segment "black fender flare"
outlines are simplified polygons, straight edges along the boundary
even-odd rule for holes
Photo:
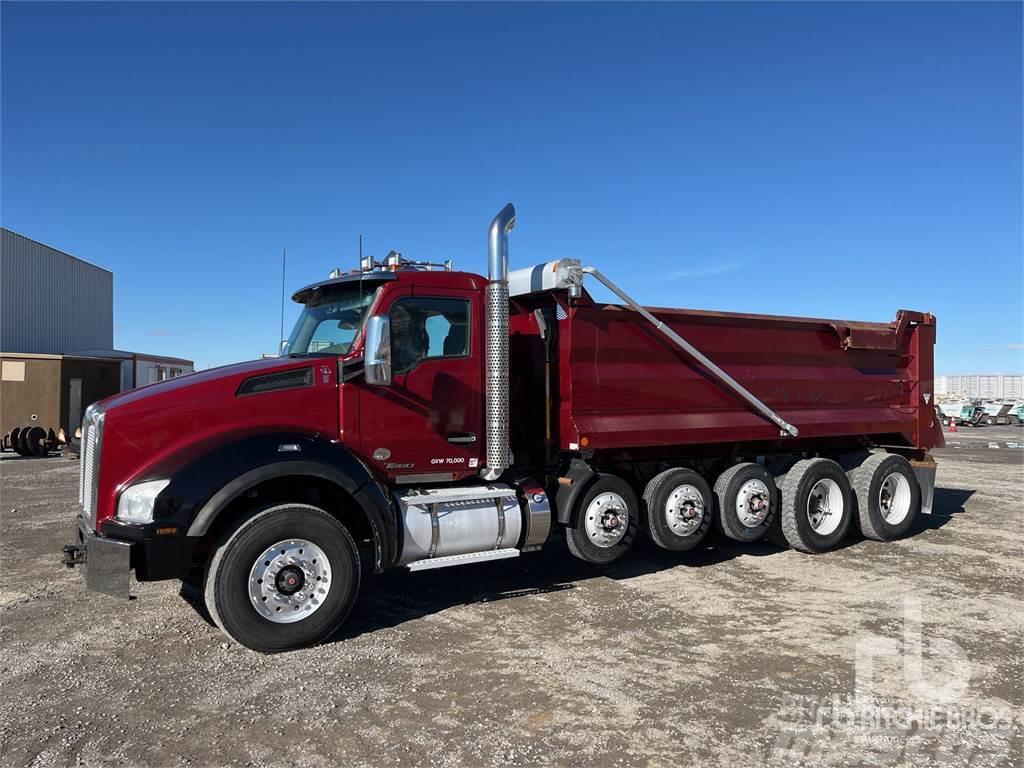
[[[154,518],[174,522],[179,528],[187,529],[187,536],[197,538],[204,536],[229,504],[251,489],[270,480],[286,477],[306,476],[326,481],[336,486],[353,499],[367,519],[374,538],[376,569],[381,570],[391,565],[397,557],[398,541],[397,518],[395,511],[384,491],[367,468],[350,449],[342,444],[300,434],[276,433],[251,436],[222,444],[188,460],[169,474],[171,481],[157,498]]]
[[[557,513],[557,521],[562,524],[571,526],[575,524],[575,510],[578,498],[585,490],[596,476],[594,471],[583,459],[573,458],[564,476],[569,482],[559,482],[554,496]]]

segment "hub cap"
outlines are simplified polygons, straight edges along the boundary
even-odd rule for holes
[[[759,479],[752,479],[742,485],[736,497],[736,513],[741,524],[748,528],[755,528],[763,523],[770,510],[770,495],[767,485]]]
[[[619,542],[624,536],[628,528],[629,520],[627,505],[621,496],[611,491],[597,496],[588,506],[585,512],[585,530],[589,539],[598,546],[604,548],[610,548]]]
[[[705,501],[697,488],[688,484],[684,484],[677,487],[668,498],[665,507],[665,518],[670,530],[676,535],[683,537],[694,534],[700,527],[705,515]]]
[[[903,521],[908,515],[911,505],[911,489],[908,479],[900,473],[894,472],[885,477],[881,484],[879,492],[879,508],[886,522],[894,525]]]
[[[807,515],[812,528],[815,532],[821,535],[828,535],[834,532],[839,526],[844,512],[842,493],[840,487],[833,479],[823,478],[814,484],[809,495],[807,505]]]
[[[249,576],[248,590],[251,601],[258,614],[275,623],[291,623],[305,619],[321,606],[329,593],[331,577],[330,563],[324,551],[310,541],[299,539],[291,539],[278,542],[270,547],[254,562]]]

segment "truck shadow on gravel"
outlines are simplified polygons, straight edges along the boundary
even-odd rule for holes
[[[444,611],[457,606],[500,601],[575,589],[593,579],[604,578],[616,581],[678,568],[700,568],[714,566],[740,556],[776,556],[785,551],[785,547],[765,541],[749,544],[733,542],[712,531],[702,548],[683,553],[665,552],[640,539],[627,558],[610,566],[598,567],[581,562],[570,555],[562,537],[555,533],[540,552],[528,554],[516,559],[459,566],[459,578],[453,578],[453,568],[413,573],[400,569],[364,576],[360,597],[347,624],[329,643],[339,642]],[[938,488],[935,493],[932,515],[918,515],[909,537],[941,528],[965,512],[965,504],[975,491]],[[211,620],[199,593],[184,587],[181,594],[212,626]],[[849,537],[839,546],[840,550],[867,544],[858,533]]]
[[[952,520],[955,515],[966,514],[966,502],[975,494],[975,490],[942,488],[937,487],[934,492],[933,509],[930,515],[918,514],[910,533],[910,538],[924,531],[935,530],[943,527]]]

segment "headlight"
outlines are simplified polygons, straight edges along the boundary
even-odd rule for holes
[[[156,496],[170,483],[168,479],[143,482],[129,487],[121,493],[118,503],[117,518],[123,521],[133,523],[148,523],[153,521],[153,509]]]

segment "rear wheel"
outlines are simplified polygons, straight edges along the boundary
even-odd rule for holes
[[[761,465],[754,463],[741,463],[728,469],[720,475],[715,484],[715,495],[717,504],[716,525],[725,536],[740,542],[753,542],[762,538],[768,531],[776,514],[778,494],[772,475]]]
[[[705,537],[711,525],[713,514],[713,499],[707,482],[697,473],[688,469],[676,468],[664,471],[650,481],[643,494],[648,535],[657,546],[668,551],[685,551],[696,547]]]
[[[786,541],[792,548],[809,553],[819,553],[831,550],[842,540],[848,529],[852,514],[853,495],[845,471],[834,461],[822,458],[800,460],[788,471],[782,483],[781,530]]]
[[[909,463],[903,456],[882,453],[871,455],[862,463],[848,473],[855,498],[861,533],[867,538],[880,541],[887,541],[903,537],[908,533],[920,508],[920,487]]]
[[[342,523],[319,508],[301,504],[282,504],[265,509],[227,531],[221,536],[208,565],[205,581],[205,602],[214,621],[233,640],[253,650],[269,653],[290,650],[322,642],[338,630],[347,618],[357,597],[360,578],[359,554],[352,536]]]
[[[614,475],[600,474],[588,489],[578,505],[575,525],[566,529],[568,547],[572,555],[589,563],[601,565],[615,561],[629,549],[635,538],[639,522],[637,498],[629,484]]]

